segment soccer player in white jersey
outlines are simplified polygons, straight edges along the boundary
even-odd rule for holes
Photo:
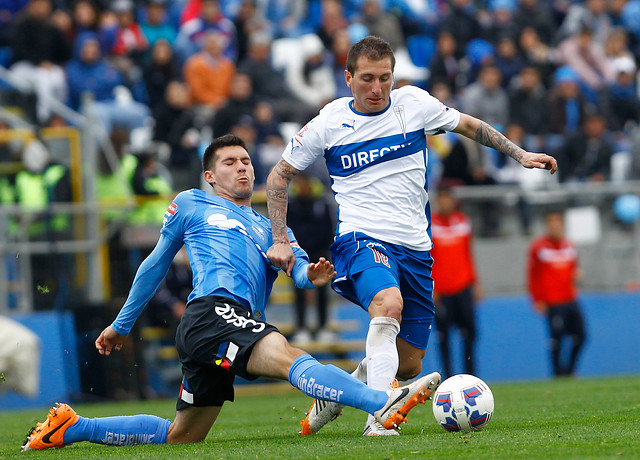
[[[388,389],[394,378],[411,379],[420,373],[434,315],[434,307],[432,298],[430,216],[426,177],[427,155],[425,135],[453,131],[510,156],[526,168],[548,169],[553,174],[557,168],[556,160],[549,155],[528,152],[514,144],[487,123],[445,105],[422,89],[408,86],[393,90],[395,57],[388,43],[377,37],[369,36],[354,44],[349,51],[345,79],[354,97],[340,98],[328,104],[292,138],[267,180],[267,196],[274,243],[267,254],[274,265],[290,272],[295,261],[286,230],[287,187],[293,176],[306,168],[320,156],[324,156],[339,209],[336,238],[330,250],[337,274],[332,283],[334,290],[367,310],[371,318],[366,341],[366,356],[353,374],[376,390]],[[315,433],[342,410],[339,404],[319,404],[315,402],[303,423],[303,434]],[[395,431],[385,430],[370,416],[365,427],[364,435],[396,435]]]
[[[279,270],[270,264],[265,253],[272,243],[269,220],[250,208],[255,176],[250,157],[242,140],[231,134],[213,140],[203,157],[204,178],[215,189],[217,197],[195,188],[180,193],[169,206],[159,240],[151,254],[141,264],[126,302],[113,323],[100,334],[95,343],[100,354],[106,355],[121,348],[124,339],[165,275],[176,253],[185,245],[194,274],[194,287],[176,334],[176,345],[182,366],[183,376],[174,421],[151,415],[87,418],[79,416],[68,404],[55,404],[46,420],[30,430],[22,450],[45,449],[83,441],[111,445],[152,444],[197,442],[204,439],[220,413],[223,403],[234,399],[233,381],[236,374],[249,379],[262,376],[286,380],[310,396],[353,406],[375,415],[376,419],[390,428],[399,426],[416,403],[423,403],[439,385],[440,375],[435,372],[405,387],[386,392],[373,390],[335,366],[321,364],[302,350],[292,347],[276,328],[265,321],[264,307]],[[297,286],[307,288],[328,283],[335,276],[334,266],[323,258],[316,263],[309,263],[306,253],[296,245],[293,234],[289,229],[291,241],[298,259],[291,273]]]

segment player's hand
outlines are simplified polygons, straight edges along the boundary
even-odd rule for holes
[[[272,264],[277,268],[282,269],[290,278],[296,259],[289,242],[286,243],[275,243],[267,250],[267,256]]]
[[[125,337],[119,334],[110,326],[109,326],[104,329],[96,340],[95,345],[98,351],[102,355],[110,355],[112,349],[120,350]]]
[[[336,275],[336,272],[333,265],[327,260],[323,257],[320,257],[318,263],[310,263],[307,270],[307,276],[314,286],[318,287],[323,286],[330,282]]]
[[[532,169],[533,168],[550,170],[551,174],[555,173],[557,169],[557,160],[553,157],[547,154],[539,153],[525,152],[520,160],[520,164],[524,167],[528,169]]]

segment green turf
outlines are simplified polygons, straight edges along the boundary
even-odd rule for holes
[[[431,412],[430,402],[414,409],[399,438],[363,438],[361,434],[365,415],[354,409],[345,409],[344,415],[328,425],[318,435],[302,437],[297,434],[298,423],[309,404],[309,398],[294,391],[279,395],[237,397],[236,403],[226,405],[205,442],[193,445],[179,445],[112,447],[82,443],[59,449],[18,453],[26,432],[36,419],[43,420],[46,410],[0,413],[0,458],[50,458],[73,459],[118,457],[139,459],[182,458],[199,458],[258,459],[269,458],[302,459],[325,458],[335,459],[468,458],[604,458],[609,457],[640,458],[640,376],[588,379],[568,379],[530,383],[491,385],[496,402],[494,418],[484,431],[468,434],[448,434],[436,424]],[[174,401],[153,401],[82,405],[74,406],[80,414],[89,417],[123,414],[151,413],[166,417],[173,417]]]

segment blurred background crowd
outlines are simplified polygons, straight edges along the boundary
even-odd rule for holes
[[[198,149],[213,137],[232,131],[247,141],[258,167],[258,184],[262,183],[292,132],[312,118],[327,101],[350,94],[343,75],[349,45],[370,33],[390,41],[397,55],[396,86],[411,83],[425,88],[442,101],[489,122],[527,149],[556,155],[561,163],[559,181],[603,181],[639,177],[637,161],[640,139],[636,129],[640,114],[636,62],[640,54],[640,0],[481,0],[313,0],[305,1],[283,0],[76,0],[18,0],[0,2],[0,64],[9,69],[15,83],[36,95],[24,109],[32,121],[43,126],[59,126],[69,123],[51,109],[55,99],[71,108],[93,114],[101,128],[120,146],[130,145],[130,131],[145,127],[147,136],[164,147],[153,152],[165,167],[166,180],[174,191],[197,184]],[[452,136],[432,139],[431,177],[457,178],[465,184],[516,183],[523,180],[520,170],[505,159]],[[82,108],[82,95],[89,91],[93,96],[90,104]]]

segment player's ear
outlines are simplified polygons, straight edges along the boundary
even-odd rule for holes
[[[216,183],[215,177],[212,171],[211,170],[207,170],[205,171],[204,172],[204,177],[205,181],[213,185]]]
[[[351,79],[353,78],[351,73],[346,69],[344,71],[345,81],[348,87],[351,87]]]

